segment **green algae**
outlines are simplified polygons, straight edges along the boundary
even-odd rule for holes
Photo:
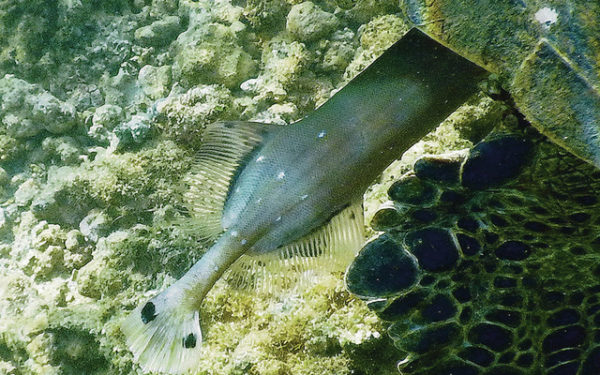
[[[0,12],[0,28],[15,32],[0,36],[0,240],[0,374],[138,374],[118,327],[126,312],[182,275],[207,248],[193,235],[172,224],[186,215],[180,192],[182,179],[201,140],[204,126],[216,120],[248,119],[290,124],[327,100],[333,91],[343,85],[407,30],[396,1],[254,1],[157,1],[105,2],[100,6],[91,1],[29,2],[5,1]],[[384,333],[386,327],[364,305],[344,291],[340,273],[324,277],[306,291],[279,293],[237,291],[220,281],[205,301],[202,312],[206,333],[200,374],[393,374],[399,356]],[[498,114],[476,100],[470,107],[483,109],[476,117],[461,111],[408,153],[366,194],[368,214],[383,200],[388,183],[406,171],[418,155],[465,148],[472,144],[457,131],[464,124]],[[307,22],[315,29],[302,30]]]

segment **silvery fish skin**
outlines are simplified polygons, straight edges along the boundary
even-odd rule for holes
[[[377,176],[394,160],[437,125],[478,90],[478,84],[487,74],[483,69],[456,54],[416,29],[412,29],[373,63],[313,113],[293,124],[279,128],[268,134],[237,173],[230,187],[222,218],[223,234],[209,250],[181,279],[132,313],[122,326],[132,352],[144,369],[177,373],[193,368],[198,359],[201,334],[198,318],[200,302],[224,272],[243,254],[258,254],[270,252],[301,238],[327,222],[350,203],[359,199]]]

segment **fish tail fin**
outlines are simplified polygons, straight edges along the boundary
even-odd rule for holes
[[[175,373],[179,374],[188,372],[197,368],[201,357],[200,349],[202,340],[202,336],[199,319],[199,312],[196,304],[185,303],[187,299],[181,289],[175,284],[158,295],[137,307],[121,324],[121,330],[126,337],[126,342],[134,356],[134,360],[146,371]]]

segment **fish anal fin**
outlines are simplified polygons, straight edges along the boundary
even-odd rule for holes
[[[183,179],[182,187],[184,202],[189,213],[190,217],[178,221],[178,225],[184,230],[192,232],[208,240],[214,240],[222,233],[221,218],[231,183],[240,169],[253,152],[262,144],[267,137],[280,129],[277,125],[243,121],[228,121],[213,123],[207,126],[203,134],[203,140],[188,173]]]
[[[270,252],[246,254],[239,258],[230,268],[224,279],[233,286],[239,288],[255,289],[260,291],[275,292],[283,288],[302,288],[313,284],[312,280],[320,274],[327,274],[339,271],[344,271],[364,243],[365,237],[364,217],[362,203],[354,203],[332,218],[328,223],[300,239]]]

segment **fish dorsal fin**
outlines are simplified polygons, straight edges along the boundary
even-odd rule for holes
[[[264,253],[242,255],[230,268],[224,279],[234,287],[241,288],[255,289],[260,291],[275,292],[284,288],[299,288],[311,285],[314,278],[320,274],[345,270],[365,241],[363,206],[362,202],[351,205],[332,218],[329,222],[300,239],[270,252]]]
[[[265,139],[280,129],[277,125],[242,121],[228,121],[213,123],[207,126],[203,134],[203,140],[188,174],[183,179],[184,202],[191,217],[179,221],[178,225],[184,229],[194,233],[207,240],[215,240],[222,232],[221,219],[224,207],[232,181],[254,151],[258,149]]]

